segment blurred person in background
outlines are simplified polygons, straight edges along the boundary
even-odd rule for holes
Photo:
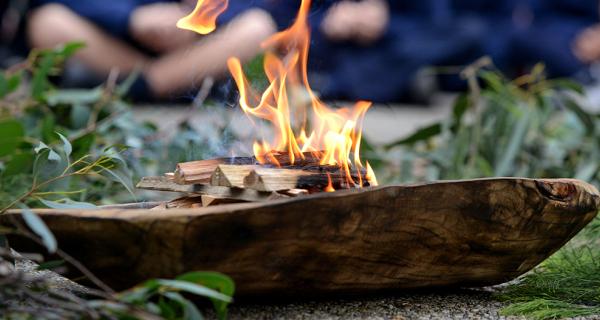
[[[253,58],[260,50],[260,43],[275,32],[274,22],[268,14],[245,1],[232,1],[228,10],[219,17],[218,24],[227,26],[218,28],[215,33],[202,37],[190,31],[178,29],[176,25],[178,20],[192,11],[197,1],[141,0],[34,0],[34,8],[29,16],[27,30],[29,43],[34,48],[47,48],[71,41],[83,41],[87,46],[75,55],[76,61],[85,67],[84,71],[79,73],[92,82],[97,81],[88,75],[94,74],[96,79],[104,79],[114,68],[124,76],[141,67],[141,75],[132,88],[133,97],[142,100],[151,100],[155,98],[171,98],[187,93],[204,78],[221,76],[226,73],[226,58],[237,55],[243,61]],[[81,86],[82,80],[73,84]]]
[[[313,35],[309,65],[311,81],[325,99],[348,100],[364,99],[379,102],[389,102],[407,100],[421,102],[428,99],[433,88],[426,83],[422,85],[418,74],[427,66],[438,65],[461,65],[476,59],[481,52],[478,47],[479,34],[475,33],[469,21],[451,21],[447,24],[443,21],[450,11],[446,1],[429,0],[417,1],[363,0],[354,1],[345,0],[341,1],[317,1],[310,16]],[[296,11],[298,5],[285,1],[278,1],[288,4],[279,6],[272,14],[281,29],[290,19],[290,13]]]
[[[513,76],[539,61],[545,62],[550,76],[572,76],[586,70],[588,63],[600,60],[600,27],[592,27],[598,20],[598,2],[589,0],[446,0],[396,1],[390,0],[314,0],[309,18],[312,31],[311,50],[309,60],[309,76],[314,88],[327,100],[351,100],[364,99],[379,102],[409,101],[426,102],[439,84],[443,89],[464,90],[464,82],[456,76],[433,76],[422,71],[431,66],[465,65],[484,55],[489,55],[500,69]],[[77,56],[78,60],[102,79],[115,67],[124,75],[141,66],[143,75],[133,88],[134,95],[143,98],[163,98],[187,93],[203,79],[226,74],[226,58],[236,56],[246,61],[260,52],[260,43],[278,30],[283,30],[293,22],[301,1],[281,0],[230,0],[228,9],[219,18],[217,32],[204,37],[175,27],[177,20],[191,11],[196,1],[154,0],[34,0],[35,8],[30,16],[28,26],[29,41],[33,47],[51,47],[64,42],[82,40],[88,44]]]
[[[467,64],[484,55],[490,56],[498,68],[511,76],[516,76],[538,62],[544,62],[549,77],[573,77],[586,82],[589,63],[600,60],[600,31],[598,1],[582,0],[437,0],[405,1],[364,0],[346,1],[331,1],[331,5],[314,17],[313,69],[318,85],[325,97],[336,99],[367,99],[380,102],[407,100],[426,101],[431,94],[432,84],[419,89],[421,71],[430,66],[457,66]],[[432,80],[444,90],[465,90],[465,82],[458,77],[441,75]]]

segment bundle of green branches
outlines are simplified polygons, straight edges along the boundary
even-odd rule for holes
[[[577,85],[566,80],[550,80],[545,78],[543,65],[538,65],[528,74],[511,81],[494,69],[469,67],[463,73],[470,83],[470,93],[459,96],[456,100],[451,117],[440,123],[435,123],[418,131],[406,138],[386,146],[387,150],[400,150],[401,167],[389,164],[390,172],[399,171],[400,175],[393,175],[402,182],[499,176],[550,177],[574,177],[600,185],[600,118],[584,110],[579,104],[581,91]]]
[[[470,85],[470,93],[457,97],[451,116],[444,121],[421,129],[406,138],[386,146],[382,161],[387,170],[380,170],[379,178],[388,173],[388,181],[405,182],[504,176],[547,178],[569,177],[581,179],[600,187],[600,117],[587,111],[581,106],[582,92],[578,85],[568,81],[546,79],[542,65],[535,66],[531,73],[510,81],[482,59],[476,64],[465,69],[463,75]],[[541,265],[535,272],[529,274],[518,284],[511,286],[501,298],[512,304],[504,310],[508,314],[522,314],[541,319],[583,315],[600,315],[600,220],[596,219],[570,244]]]
[[[149,163],[141,164],[146,152],[162,153],[165,148],[162,144],[153,144],[151,139],[156,132],[155,128],[133,122],[130,108],[121,100],[133,77],[118,86],[115,77],[109,77],[106,85],[90,90],[59,90],[53,87],[50,78],[59,74],[62,63],[82,45],[68,44],[58,48],[33,52],[28,60],[10,70],[0,73],[0,215],[6,214],[12,209],[19,209],[20,218],[5,219],[0,227],[0,318],[21,319],[203,319],[202,314],[188,297],[192,295],[209,298],[219,319],[224,319],[234,291],[233,281],[227,276],[212,272],[191,272],[172,279],[151,279],[129,290],[117,293],[107,286],[84,266],[61,249],[51,231],[30,207],[46,206],[53,208],[96,208],[95,204],[89,202],[104,196],[110,201],[115,189],[128,191],[133,199],[132,172],[149,170]],[[37,260],[39,269],[51,269],[72,268],[82,274],[95,287],[73,291],[68,288],[58,288],[52,279],[59,276],[39,275],[36,269],[25,270],[18,265],[25,260]],[[41,253],[17,253],[10,249],[9,236],[25,237],[41,246],[50,255],[57,255],[60,260],[43,262]],[[126,144],[135,146],[136,142],[148,145],[136,154],[119,145]],[[172,145],[169,151],[185,150],[190,139],[186,139],[180,144]],[[70,289],[77,287],[74,283],[62,278]],[[153,159],[160,162],[160,156]]]
[[[94,177],[73,180],[73,189],[84,191],[70,196],[74,200],[108,204],[138,201],[132,194],[132,184],[126,184],[122,187],[124,181],[161,174],[172,169],[176,163],[202,158],[216,153],[233,137],[224,125],[215,125],[211,135],[202,134],[188,122],[190,117],[183,118],[174,123],[169,137],[165,137],[154,123],[136,121],[131,105],[126,102],[125,95],[136,78],[135,72],[123,80],[116,71],[111,73],[104,84],[90,89],[69,89],[59,88],[54,84],[61,76],[65,62],[82,47],[82,43],[69,43],[53,49],[33,50],[27,60],[8,69],[0,71],[0,206],[5,205],[28,188],[32,178],[33,162],[36,156],[34,149],[42,140],[50,147],[63,144],[58,132],[71,143],[74,157],[100,154],[108,147],[117,146],[124,151],[118,154],[124,165],[113,172],[118,175],[108,179],[98,179]],[[204,96],[188,109],[191,113],[197,110],[204,100]]]

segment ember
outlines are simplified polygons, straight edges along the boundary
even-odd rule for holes
[[[330,176],[332,182],[316,189],[330,191],[334,188],[358,188],[377,184],[373,171],[367,162],[364,166],[360,158],[360,146],[363,118],[372,103],[360,100],[351,108],[332,109],[322,102],[311,88],[307,77],[307,66],[310,41],[310,30],[306,20],[311,4],[311,0],[302,0],[295,22],[289,28],[276,34],[262,44],[265,50],[264,71],[269,81],[269,86],[260,95],[250,87],[239,59],[235,57],[228,58],[228,67],[237,85],[240,95],[239,103],[243,111],[252,119],[256,118],[268,121],[274,129],[275,135],[267,138],[257,139],[253,145],[254,155],[253,159],[243,158],[234,158],[235,164],[264,165],[289,169],[301,169],[313,175]],[[200,0],[192,14],[179,20],[178,27],[195,31],[202,34],[211,33],[216,27],[215,23],[217,16],[227,9],[228,0]],[[175,174],[175,181],[179,183],[206,183],[216,168],[206,165],[217,160],[208,160],[208,162],[180,164]],[[300,89],[310,97],[310,104],[290,104],[291,98]],[[292,171],[279,174],[283,176],[290,176]],[[247,159],[240,163],[238,159]],[[313,186],[304,186],[314,190]]]

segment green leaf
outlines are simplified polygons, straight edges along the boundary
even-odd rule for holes
[[[57,132],[58,137],[59,136],[63,143],[63,149],[67,158],[69,158],[72,153],[72,146],[68,139],[61,134]]]
[[[131,72],[125,80],[117,86],[115,92],[119,97],[123,97],[124,96],[128,93],[131,88],[131,87],[139,77],[141,72],[139,71],[141,70],[134,70],[134,72]]]
[[[22,72],[19,71],[8,78],[7,83],[7,93],[9,94],[13,92],[19,88],[22,80]]]
[[[95,205],[90,203],[74,201],[70,199],[63,199],[63,201],[62,202],[52,201],[44,199],[39,199],[40,202],[46,206],[50,208],[57,209],[97,209],[99,208]]]
[[[74,104],[71,108],[70,115],[71,124],[74,129],[80,129],[86,126],[89,119],[91,115],[91,109],[89,106],[81,104]]]
[[[557,89],[567,89],[575,92],[581,95],[584,95],[585,93],[584,89],[583,89],[582,85],[570,79],[562,79],[560,78],[558,79],[547,80],[551,83],[550,84]]]
[[[133,288],[126,291],[120,293],[117,297],[120,301],[128,303],[137,304],[142,304],[153,296],[158,290],[160,286],[156,279],[151,279]]]
[[[78,159],[88,154],[92,153],[95,140],[96,140],[96,135],[93,133],[89,133],[78,138],[72,141],[73,151],[73,159]]]
[[[578,103],[571,99],[565,99],[563,101],[566,108],[574,113],[581,122],[585,126],[587,134],[592,134],[595,130],[596,125],[592,115],[586,111],[581,108]]]
[[[44,118],[41,121],[40,133],[41,135],[40,140],[50,143],[56,140],[57,138],[55,132],[58,131],[56,127],[56,122],[55,117],[53,113],[49,114],[45,114]]]
[[[47,150],[48,151],[48,155],[47,159],[51,161],[60,161],[61,157],[51,148],[41,141],[35,149],[34,148],[35,153],[40,154],[45,151]]]
[[[494,176],[505,176],[509,174],[523,144],[529,127],[530,121],[530,116],[531,112],[525,109],[523,114],[516,124],[509,141],[509,144],[506,149],[502,155],[495,168]],[[523,107],[527,109],[527,106]]]
[[[162,295],[174,301],[179,303],[183,308],[184,314],[182,319],[187,320],[200,320],[204,319],[201,313],[195,305],[195,304],[178,293],[174,292],[166,292]]]
[[[384,147],[387,149],[391,148],[399,145],[409,145],[414,144],[418,142],[427,140],[435,136],[440,134],[442,131],[442,125],[439,123],[437,123],[421,128],[411,135],[405,138],[389,144]]]
[[[13,154],[10,158],[6,163],[4,168],[3,175],[8,176],[13,176],[19,174],[31,173],[32,166],[34,159],[34,154],[21,152],[19,153]]]
[[[21,123],[15,120],[8,119],[6,120],[0,120],[0,157],[8,155],[14,153],[17,148],[22,141],[25,133],[25,129]]]
[[[110,158],[116,166],[113,168],[108,168],[104,167],[103,170],[108,176],[112,180],[117,182],[124,186],[131,195],[135,196],[135,189],[133,185],[133,181],[130,172],[124,159],[120,156],[121,155],[110,146],[105,152],[105,156]]]
[[[177,277],[176,276],[176,280],[186,281],[202,285],[219,291],[224,294],[229,296],[233,296],[235,289],[235,285],[232,279],[226,275],[216,272],[209,272],[197,271],[183,274]]]
[[[504,84],[503,77],[498,72],[486,70],[480,70],[479,75],[492,90],[496,92],[502,92],[505,86]]]
[[[22,76],[22,72],[18,72],[12,75],[11,75],[7,78],[8,74],[4,73],[0,73],[0,99],[15,91],[20,85]]]
[[[178,308],[180,304],[176,301],[164,298],[163,294],[158,300],[158,305],[157,305],[159,313],[164,319],[180,319],[180,317],[177,317],[179,312],[178,313]]]
[[[54,253],[57,248],[57,244],[56,240],[54,236],[40,217],[37,215],[26,206],[20,203],[21,213],[24,220],[27,225],[34,233],[40,237],[44,245],[49,253]]]
[[[223,274],[216,272],[201,272],[197,271],[184,274],[177,277],[176,280],[186,281],[202,285],[209,288],[216,290],[228,296],[233,297],[235,289],[235,284],[231,278]],[[215,299],[211,299],[219,319],[224,320],[227,316],[227,310],[228,302]]]
[[[196,295],[209,298],[220,300],[226,302],[231,302],[232,298],[219,292],[209,288],[185,281],[175,280],[161,279],[156,280],[162,287],[166,289],[182,291]]]
[[[50,54],[43,54],[38,66],[34,69],[33,76],[31,84],[31,94],[33,98],[39,101],[43,101],[45,98],[45,93],[51,86],[48,80],[48,77],[51,70],[55,63],[55,59],[54,55]]]
[[[70,57],[74,54],[81,49],[86,47],[86,44],[83,42],[70,42],[58,47],[53,51],[60,56],[65,59]]]
[[[453,117],[452,129],[455,133],[461,125],[463,116],[470,107],[470,97],[466,94],[460,94],[456,99],[454,103],[453,109],[452,113]]]
[[[54,106],[61,104],[72,105],[89,105],[94,103],[101,99],[103,92],[102,87],[98,87],[93,89],[63,89],[52,92],[47,94],[46,100],[49,105]]]

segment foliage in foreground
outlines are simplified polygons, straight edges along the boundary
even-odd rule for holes
[[[518,176],[542,178],[575,177],[600,186],[600,117],[584,110],[580,105],[580,90],[578,86],[563,80],[549,80],[545,78],[542,66],[536,66],[531,73],[511,81],[492,68],[473,66],[466,69],[464,73],[470,85],[470,94],[457,97],[451,117],[444,121],[419,130],[408,137],[387,146],[388,161],[381,164],[387,167],[388,180],[404,182],[503,176]],[[600,314],[600,217],[587,227],[568,245],[546,261],[533,272],[525,276],[522,282],[511,286],[499,297],[510,304],[503,312],[508,315],[524,315],[539,319],[546,319]]]
[[[64,199],[60,202],[47,199],[49,197],[69,195],[80,192],[71,190],[63,182],[68,179],[90,176],[101,176],[106,173],[110,176],[117,177],[113,170],[121,164],[113,160],[118,159],[118,154],[108,149],[96,158],[87,155],[75,160],[71,159],[72,146],[66,138],[59,134],[63,144],[61,148],[51,148],[42,142],[33,150],[37,155],[34,160],[33,181],[29,189],[0,210],[0,214],[6,214],[8,210],[14,207],[21,208],[21,220],[14,219],[6,221],[0,230],[0,314],[10,318],[26,318],[33,317],[47,319],[113,318],[124,319],[202,319],[202,315],[196,306],[182,294],[195,295],[208,298],[212,301],[219,318],[225,319],[227,311],[227,304],[231,302],[234,289],[234,285],[231,279],[222,274],[207,272],[194,272],[182,275],[173,280],[153,279],[125,292],[115,293],[81,264],[59,248],[53,235],[44,223],[26,204],[30,198],[54,208],[95,207],[91,204]],[[25,237],[44,246],[48,252],[57,254],[70,267],[79,269],[99,290],[85,289],[78,295],[65,290],[55,289],[49,279],[28,275],[14,268],[10,262],[24,259],[8,249],[5,236],[13,234]],[[56,263],[49,262],[41,264],[45,268],[52,268]]]
[[[85,155],[97,156],[111,146],[123,151],[118,153],[123,165],[115,169],[120,178],[99,179],[92,175],[63,183],[82,192],[65,196],[72,200],[107,204],[131,202],[138,200],[132,193],[130,184],[123,187],[122,181],[161,174],[172,170],[176,163],[204,157],[208,154],[218,153],[227,142],[230,135],[226,128],[215,124],[211,135],[203,134],[189,123],[189,116],[175,121],[167,136],[153,123],[136,121],[131,106],[124,101],[124,96],[134,81],[135,74],[121,81],[117,72],[111,73],[105,84],[92,89],[56,89],[51,81],[60,76],[63,62],[83,45],[75,43],[53,49],[33,51],[28,59],[21,64],[0,73],[0,206],[6,206],[10,200],[26,191],[32,178],[33,164],[35,156],[34,148],[42,141],[51,147],[63,144],[58,132],[72,145],[72,154],[76,159]],[[190,107],[189,112],[195,112],[201,103],[197,103]]]
[[[524,277],[522,281],[510,287],[499,295],[500,300],[509,301],[510,305],[503,310],[503,314],[526,315],[536,319],[547,319],[594,315],[600,315],[600,250],[596,249],[600,241],[598,230],[600,226],[600,220],[598,218],[589,226],[566,247],[547,260],[533,272]]]
[[[0,317],[22,319],[202,319],[202,314],[188,296],[197,296],[210,299],[219,319],[225,319],[234,291],[234,284],[228,276],[211,272],[191,272],[172,279],[152,279],[121,293],[114,292],[80,263],[59,248],[53,234],[41,219],[28,207],[41,205],[53,208],[93,208],[97,206],[86,201],[117,197],[126,189],[129,193],[128,198],[133,198],[132,172],[142,175],[156,169],[165,154],[177,157],[185,157],[191,144],[202,152],[202,140],[180,128],[184,138],[166,146],[157,142],[156,128],[150,125],[141,125],[133,121],[130,108],[121,99],[133,78],[117,86],[116,77],[110,77],[105,86],[90,90],[55,90],[49,79],[59,73],[61,64],[79,48],[80,44],[69,44],[60,48],[33,52],[27,61],[13,69],[0,74],[0,215],[15,207],[21,209],[21,218],[5,219],[0,227]],[[84,288],[80,293],[58,287],[47,276],[38,276],[15,268],[14,262],[23,261],[24,257],[41,263],[39,269],[56,269],[65,266],[76,269],[99,289]],[[62,260],[43,262],[38,254],[18,254],[10,249],[6,236],[15,234],[29,239],[43,246],[49,253],[58,255]],[[22,81],[30,79],[28,88]],[[124,188],[113,188],[117,184]]]

